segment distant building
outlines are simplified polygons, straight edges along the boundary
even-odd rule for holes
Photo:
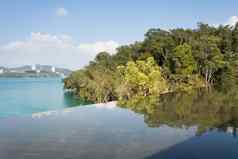
[[[53,72],[57,71],[54,69],[56,68],[52,66],[51,71]]]
[[[17,71],[15,70],[10,70],[11,73],[17,73]]]
[[[0,74],[4,73],[4,70],[2,69],[0,69]]]
[[[31,70],[36,70],[36,66],[34,65],[32,65]]]
[[[41,71],[40,70],[36,70],[36,73],[40,73]]]

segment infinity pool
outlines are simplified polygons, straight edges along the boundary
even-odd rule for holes
[[[7,159],[50,159],[54,158],[56,159],[95,158],[99,159],[112,158],[126,158],[131,159],[146,158],[151,159],[155,158],[164,159],[199,159],[197,158],[209,159],[213,158],[220,159],[225,158],[238,159],[238,139],[233,134],[234,127],[229,127],[227,131],[220,131],[216,129],[205,132],[201,135],[197,136],[198,127],[197,125],[186,127],[185,125],[181,127],[171,126],[164,124],[157,127],[150,127],[145,123],[143,115],[137,114],[129,110],[117,107],[115,103],[109,103],[107,104],[99,104],[75,108],[69,108],[65,110],[47,112],[33,115],[28,117],[8,118],[0,120],[0,158]]]

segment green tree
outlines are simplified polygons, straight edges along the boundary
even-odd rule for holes
[[[170,32],[168,31],[163,30],[159,29],[150,29],[145,35],[145,39],[143,47],[144,53],[147,53],[148,55],[148,52],[153,56],[157,63],[161,66],[168,67],[169,61],[169,56],[173,49],[175,45],[174,40],[172,37]]]
[[[139,60],[135,62],[132,61],[128,62],[126,66],[119,66],[118,69],[121,73],[123,79],[121,85],[118,90],[120,98],[131,98],[134,96],[148,96],[152,94],[159,94],[167,90],[168,88],[167,83],[163,76],[162,77],[161,68],[157,65],[152,57],[151,57],[144,61]]]
[[[238,82],[238,23],[235,27],[225,26],[214,27],[203,23],[198,23],[197,29],[186,29],[180,28],[169,30],[155,29],[151,29],[146,33],[143,41],[119,47],[114,55],[106,52],[102,52],[97,55],[93,61],[90,61],[89,65],[79,70],[73,72],[71,76],[65,79],[65,88],[73,90],[76,95],[95,102],[104,102],[120,98],[129,99],[141,96],[146,96],[157,95],[168,90],[171,91],[188,91],[194,88],[202,87],[206,86],[211,86],[211,84],[224,85],[221,83],[229,83],[231,87]]]
[[[195,56],[196,56],[198,62],[199,68],[200,73],[204,76],[207,86],[208,85],[214,82],[215,74],[219,69],[224,67],[225,65],[224,55],[223,55],[218,47],[218,44],[220,40],[220,38],[215,36],[209,36],[203,35],[205,36],[200,37],[200,39],[197,44],[198,44],[198,49]]]
[[[197,64],[192,54],[192,47],[189,45],[185,43],[185,44],[180,45],[175,48],[173,54],[173,60],[175,64],[175,68],[174,68],[176,73],[179,74],[186,75],[190,75],[194,73],[197,69]]]
[[[236,23],[236,24],[232,31],[232,47],[234,52],[238,53],[238,23]]]

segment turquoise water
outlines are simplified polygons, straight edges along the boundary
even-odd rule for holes
[[[51,110],[60,109],[73,106],[80,105],[80,101],[79,101],[64,93],[62,80],[59,78],[0,78],[0,118],[3,117],[15,116],[32,114],[33,113]]]

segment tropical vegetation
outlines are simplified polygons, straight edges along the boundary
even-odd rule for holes
[[[197,29],[185,29],[181,28],[168,30],[156,29],[150,29],[145,35],[145,40],[128,45],[120,46],[115,54],[104,52],[99,53],[89,65],[82,69],[73,72],[69,77],[64,80],[65,88],[74,91],[75,95],[90,101],[97,102],[105,102],[113,100],[126,100],[143,97],[156,96],[169,92],[173,92],[188,91],[195,88],[219,86],[225,83],[232,85],[238,82],[237,62],[238,58],[238,24],[234,26],[222,26],[216,27],[201,23],[198,23]]]

